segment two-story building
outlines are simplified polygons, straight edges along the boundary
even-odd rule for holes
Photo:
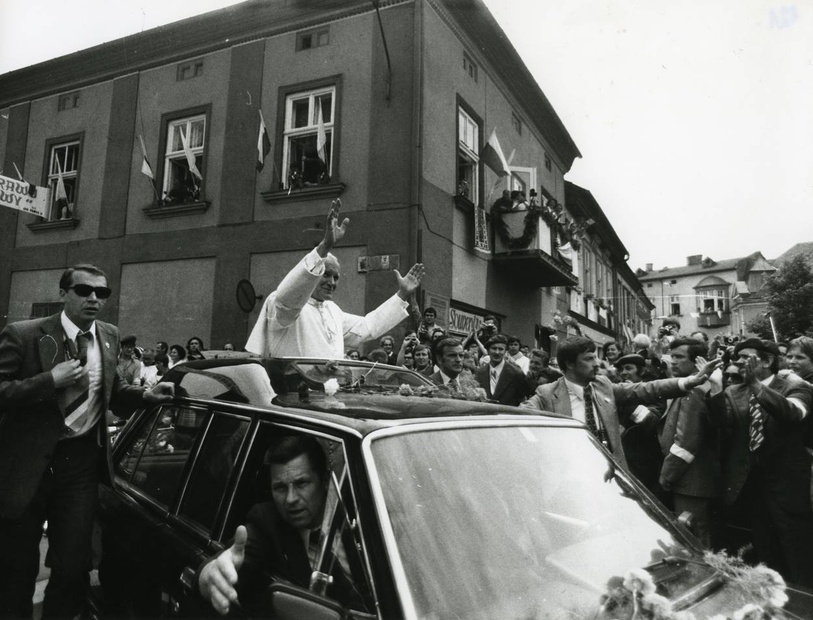
[[[6,322],[49,313],[59,307],[57,280],[62,269],[77,262],[93,262],[105,269],[115,292],[102,316],[149,343],[159,339],[181,343],[195,333],[209,346],[242,345],[259,309],[242,312],[236,296],[237,283],[248,279],[259,297],[270,293],[299,258],[318,241],[330,201],[340,197],[351,226],[337,254],[344,268],[337,300],[347,311],[361,313],[381,302],[396,289],[392,267],[403,271],[418,260],[427,264],[421,303],[438,306],[441,321],[458,333],[475,325],[485,313],[499,316],[502,328],[531,342],[534,328],[551,311],[545,287],[578,281],[570,263],[546,245],[520,255],[482,246],[492,221],[487,210],[504,189],[524,188],[564,204],[564,176],[579,152],[567,130],[482,1],[422,0],[317,0],[307,3],[277,1],[244,3],[131,36],[0,76],[0,156],[4,177],[19,169],[27,183],[51,189],[51,204],[45,218],[4,208],[0,214],[0,310]],[[512,174],[501,177],[480,160],[492,132],[512,158]],[[268,130],[270,152],[257,173],[260,115]]]
[[[767,308],[767,302],[760,293],[766,279],[777,270],[759,251],[744,257],[717,261],[701,255],[687,256],[687,264],[681,267],[665,268],[655,271],[652,264],[647,264],[645,270],[638,270],[637,274],[647,295],[655,302],[654,318],[661,319],[668,317],[676,318],[681,323],[681,333],[687,335],[696,330],[704,331],[712,338],[717,335],[742,335],[747,333],[746,324]],[[661,321],[655,320],[654,328],[660,327]]]
[[[487,313],[497,316],[503,330],[531,343],[553,316],[564,316],[582,304],[571,295],[584,275],[579,246],[589,216],[568,207],[564,177],[580,153],[563,123],[481,0],[313,0],[309,2],[251,1],[137,34],[0,76],[0,174],[49,190],[49,203],[44,217],[0,208],[0,311],[4,322],[45,315],[59,309],[58,278],[64,267],[81,262],[95,263],[107,271],[114,293],[101,316],[150,345],[158,339],[181,343],[196,334],[210,347],[243,344],[260,308],[251,304],[274,290],[287,271],[320,239],[330,201],[340,198],[351,226],[336,253],[343,267],[336,300],[346,311],[363,314],[395,291],[394,267],[404,272],[416,261],[427,266],[419,303],[439,310],[439,322],[460,336],[477,327]],[[494,208],[506,191],[521,191],[534,206],[531,217]],[[605,218],[591,228],[590,236],[605,234],[617,262],[620,244]],[[619,328],[616,320],[582,310],[607,338]],[[614,289],[615,273],[610,267],[601,281]],[[498,142],[511,170],[494,159]]]

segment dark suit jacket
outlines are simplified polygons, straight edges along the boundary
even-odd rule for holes
[[[809,512],[811,508],[810,488],[811,466],[810,456],[804,448],[802,430],[803,426],[796,409],[787,399],[796,398],[807,404],[810,416],[811,395],[805,385],[799,382],[791,382],[776,376],[770,385],[761,391],[758,401],[766,415],[764,427],[764,443],[754,455],[749,451],[749,430],[750,424],[749,403],[750,391],[746,385],[731,386],[710,400],[710,413],[712,422],[722,427],[723,500],[729,505],[735,501],[750,474],[754,475],[760,490],[771,495],[789,512]]]
[[[613,384],[607,377],[600,375],[592,382],[596,410],[608,435],[609,448],[624,467],[628,468],[621,441],[621,430],[617,410],[617,404],[640,404],[655,403],[659,400],[672,397],[676,397],[686,394],[678,386],[678,379],[670,379],[650,382]],[[563,377],[555,382],[539,386],[534,394],[521,406],[556,413],[572,417],[569,393]]]
[[[507,361],[504,364],[493,393],[490,388],[490,363],[477,368],[475,376],[481,387],[485,390],[488,399],[505,405],[518,406],[528,394],[525,374],[518,367]]]
[[[253,505],[246,518],[247,538],[245,559],[238,576],[239,599],[248,611],[263,610],[263,590],[271,583],[271,576],[308,588],[312,570],[299,532],[280,517],[272,501]],[[332,573],[333,581],[326,594],[344,605],[356,608],[363,607],[360,595],[342,569],[337,560]]]
[[[709,498],[717,496],[720,482],[720,468],[715,429],[709,424],[706,397],[709,387],[705,385],[693,389],[689,394],[672,400],[665,415],[658,421],[657,429],[664,460],[660,475],[661,483],[674,492],[689,496]],[[693,456],[690,463],[671,451],[674,445],[676,452],[685,451]]]
[[[33,497],[57,443],[64,433],[64,413],[59,391],[55,387],[50,370],[65,359],[64,335],[59,313],[50,317],[13,323],[0,332],[0,518],[15,518],[21,515]],[[119,348],[119,333],[115,326],[96,320],[96,329],[102,355],[104,410],[111,408],[119,415],[126,416],[142,404],[143,388],[125,385],[119,378],[116,371]],[[106,463],[102,465],[102,478],[109,477],[112,469],[104,415],[99,426],[100,440],[106,448]]]

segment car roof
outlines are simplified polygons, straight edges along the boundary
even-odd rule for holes
[[[392,393],[339,392],[334,398],[313,390],[305,396],[294,393],[256,397],[271,386],[258,386],[260,379],[259,366],[266,370],[281,358],[242,357],[193,361],[177,365],[164,376],[178,386],[187,386],[186,376],[226,378],[219,394],[189,392],[185,389],[176,390],[177,395],[195,399],[234,403],[254,409],[267,409],[301,419],[326,422],[352,429],[363,435],[381,428],[435,421],[452,422],[464,424],[476,418],[480,423],[490,420],[504,423],[510,420],[544,423],[556,426],[580,427],[584,426],[571,417],[497,404],[433,396],[408,396]],[[311,358],[285,358],[286,361],[324,362],[328,360]],[[351,361],[355,364],[362,364],[372,367],[371,363]],[[382,368],[404,369],[377,365]]]

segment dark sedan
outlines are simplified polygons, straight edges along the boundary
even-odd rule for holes
[[[293,431],[315,437],[326,454],[333,478],[321,535],[331,541],[341,532],[353,540],[345,545],[348,566],[361,598],[350,610],[317,592],[280,581],[271,570],[262,595],[267,607],[241,612],[283,618],[548,618],[603,618],[626,576],[640,575],[673,610],[691,611],[699,619],[734,612],[749,603],[762,602],[706,562],[694,538],[621,469],[578,422],[551,415],[520,415],[515,408],[432,397],[433,388],[414,373],[370,379],[374,365],[307,360],[232,359],[195,362],[176,367],[166,377],[176,385],[176,401],[135,414],[114,445],[114,486],[102,488],[100,519],[104,532],[100,587],[93,592],[93,604],[100,616],[200,616],[213,614],[196,591],[196,574],[204,560],[224,549],[252,506],[271,497],[263,456],[273,437]],[[327,572],[328,553],[315,559],[314,571]]]

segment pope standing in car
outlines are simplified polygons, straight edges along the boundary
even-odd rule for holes
[[[330,252],[336,243],[342,239],[350,221],[345,219],[338,225],[340,201],[336,200],[332,204],[326,223],[324,237],[317,247],[309,253],[288,273],[279,286],[266,300],[246,345],[246,350],[260,355],[273,357],[296,356],[342,359],[347,348],[354,348],[366,341],[379,337],[408,316],[407,309],[410,297],[417,289],[424,274],[423,264],[415,264],[404,277],[395,269],[398,285],[398,292],[364,317],[343,312],[332,300],[340,276],[339,261]]]

